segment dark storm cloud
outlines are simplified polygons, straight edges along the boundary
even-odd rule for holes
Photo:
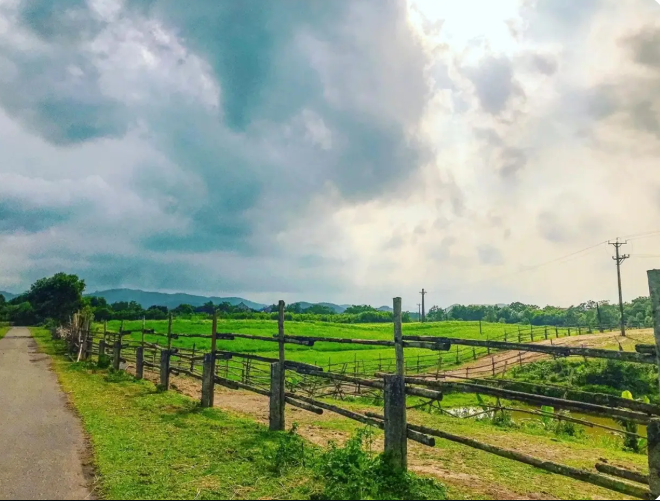
[[[129,1],[117,18],[104,18],[81,0],[66,4],[43,0],[22,3],[17,17],[20,29],[41,41],[30,47],[0,41],[0,106],[25,127],[55,145],[69,147],[100,139],[120,138],[135,126],[145,131],[143,137],[166,160],[155,167],[144,165],[123,185],[162,216],[148,223],[135,213],[136,242],[146,252],[201,253],[228,249],[244,256],[278,253],[277,233],[300,218],[309,201],[331,188],[336,189],[338,203],[357,203],[401,194],[418,169],[432,158],[432,151],[413,134],[424,113],[429,93],[426,78],[427,57],[407,24],[405,3],[397,0],[340,2],[291,0],[238,2],[231,0],[151,0]],[[170,74],[147,73],[131,68],[136,76],[121,82],[122,92],[108,92],[108,72],[121,76],[123,69],[112,56],[112,43],[122,43],[127,36],[122,29],[145,30],[139,19],[155,20],[185,48],[184,53],[170,54],[169,44],[144,31],[137,38],[158,66],[160,57],[178,58],[180,67],[196,56],[209,66],[210,76],[219,89],[219,108],[185,94],[185,90],[167,87]],[[98,281],[134,274],[137,264],[98,259]],[[122,94],[131,95],[130,85],[144,76],[143,101],[124,101]],[[140,276],[155,288],[158,276]],[[164,85],[162,93],[149,92],[154,85]],[[310,115],[316,124],[305,122]]]
[[[635,62],[656,70],[660,69],[660,27],[656,26],[646,26],[640,31],[621,40],[622,45],[628,48]]]

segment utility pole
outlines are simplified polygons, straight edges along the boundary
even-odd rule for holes
[[[422,307],[421,303],[418,303],[418,308],[419,322],[423,321],[422,320],[421,309],[421,305]]]
[[[423,289],[422,290],[420,293],[422,295],[421,312],[421,321],[424,322],[425,322],[425,296],[428,292]]]
[[[611,258],[616,262],[618,283],[619,301],[621,320],[621,332],[622,336],[626,337],[625,326],[625,322],[623,300],[622,291],[621,272],[620,270],[622,262],[629,258],[631,256],[627,254],[620,255],[620,247],[627,244],[629,242],[620,242],[618,237],[616,242],[607,242],[611,245],[615,247],[615,256]]]

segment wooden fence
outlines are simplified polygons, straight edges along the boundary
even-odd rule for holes
[[[76,319],[68,330],[60,334],[67,338],[71,353],[84,360],[94,356],[118,369],[129,363],[134,364],[137,379],[144,378],[144,370],[157,372],[161,389],[169,390],[171,374],[187,376],[201,381],[201,406],[214,406],[215,385],[254,392],[270,399],[270,429],[277,432],[285,429],[285,406],[290,405],[318,414],[328,411],[385,430],[385,450],[397,466],[407,468],[407,441],[412,440],[433,448],[437,437],[496,455],[642,499],[660,496],[660,406],[610,396],[555,387],[495,379],[475,380],[454,375],[450,378],[436,370],[436,374],[421,374],[430,367],[455,345],[464,347],[477,359],[477,351],[516,351],[519,361],[522,353],[542,354],[563,357],[575,355],[633,363],[660,364],[655,346],[640,346],[636,352],[534,344],[539,340],[552,338],[552,330],[547,328],[535,340],[533,327],[529,332],[531,343],[524,342],[520,331],[511,339],[485,341],[423,336],[403,336],[400,298],[394,298],[394,337],[392,341],[285,335],[284,326],[284,301],[279,302],[278,333],[272,337],[233,333],[218,333],[215,315],[210,336],[174,334],[170,320],[167,334],[162,334],[165,345],[144,341],[145,334],[158,335],[153,330],[125,331],[92,334],[89,323]],[[422,398],[425,406],[442,400],[444,392],[461,392],[488,395],[502,399],[642,423],[648,426],[648,453],[650,474],[648,478],[632,472],[599,464],[594,472],[551,462],[439,430],[407,423],[407,396]],[[392,361],[355,362],[351,370],[347,364],[320,366],[286,360],[285,344],[309,346],[326,342],[394,348],[396,356]],[[243,339],[271,342],[278,345],[279,356],[274,358],[217,349],[217,340],[230,340]],[[360,414],[329,403],[321,399],[331,396],[342,399],[346,394],[371,395],[382,399],[384,412]],[[656,345],[660,340],[660,271],[649,272],[649,282],[654,310]],[[172,347],[172,340],[186,337],[211,339],[211,351],[204,353],[195,349]],[[405,348],[422,348],[440,352],[440,356],[417,358],[415,375],[404,357]],[[499,369],[492,363],[483,367],[495,375]],[[136,332],[143,334],[140,341],[125,338]],[[554,414],[553,418],[587,422]],[[506,409],[499,401],[495,409]],[[542,415],[542,411],[526,411]]]

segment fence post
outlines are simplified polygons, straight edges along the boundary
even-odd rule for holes
[[[405,379],[401,374],[385,376],[384,399],[385,421],[384,420],[385,432],[385,453],[392,462],[392,466],[403,469],[407,469],[407,427],[406,412]]]
[[[491,351],[490,346],[487,346],[487,354],[490,355],[491,353]],[[487,342],[489,341],[489,337],[487,334],[486,338]]]
[[[654,323],[654,334],[656,346],[660,346],[660,270],[650,270],[647,272]],[[656,349],[656,353],[659,369],[660,367],[660,349]],[[649,456],[651,447],[649,442]],[[660,375],[659,377],[659,385],[660,383]]]
[[[508,342],[507,337],[507,332],[505,329],[504,334],[504,341],[507,342]]]
[[[98,362],[101,363],[101,362],[105,356],[106,349],[106,345],[105,340],[100,340],[98,344],[99,348],[98,358]]]
[[[545,340],[548,340],[548,328],[546,325],[545,329],[545,333],[544,331],[545,336]]]
[[[281,377],[283,371],[280,363],[273,363],[271,366],[271,384],[270,407],[270,417],[269,421],[271,431],[285,431],[284,385],[284,381]]]
[[[172,339],[172,324],[173,318],[172,320],[172,315],[170,312],[168,320],[167,342],[167,348],[168,352],[171,351]]]
[[[286,372],[285,363],[284,320],[285,302],[281,299],[278,304],[278,326],[279,362],[271,365],[271,386],[270,409],[270,431],[284,431],[286,426],[285,421],[285,376]]]
[[[492,359],[492,366],[493,376],[497,375],[496,374],[495,358],[493,356]]]
[[[456,364],[458,364],[460,363],[459,352],[459,348],[457,344],[456,349]]]
[[[121,347],[122,343],[120,338],[119,340],[115,341],[114,345],[113,358],[113,367],[115,371],[118,371],[120,367],[121,351]]]
[[[140,380],[143,379],[144,373],[144,347],[139,345],[136,349],[136,379]]]
[[[208,353],[204,355],[203,366],[202,387],[201,406],[205,408],[212,408],[214,404],[214,378],[215,358],[213,353]]]
[[[535,342],[534,341],[533,326],[531,326],[530,330],[531,342]]]
[[[403,377],[405,374],[405,362],[403,345],[402,326],[402,301],[400,297],[393,298],[393,311],[394,333],[396,364],[396,374]]]
[[[476,349],[477,348],[473,347],[473,359],[476,360],[477,360]]]
[[[170,364],[171,352],[168,350],[161,350],[160,371],[160,386],[163,391],[169,391],[170,368]]]
[[[104,321],[103,332],[103,340],[105,343],[107,336],[107,320]]]
[[[660,496],[660,419],[655,418],[650,421],[647,429],[648,443],[648,455],[649,477],[649,484],[653,500]]]
[[[556,338],[559,338],[558,328],[559,327],[555,326],[555,330]]]

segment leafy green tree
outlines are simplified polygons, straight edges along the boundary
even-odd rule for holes
[[[308,314],[323,315],[335,315],[336,311],[330,307],[324,305],[316,304],[304,309],[304,313]]]
[[[60,323],[64,323],[69,319],[71,315],[81,309],[83,305],[82,293],[85,287],[85,283],[75,275],[70,275],[63,273],[58,273],[51,277],[38,280],[32,285],[28,293],[29,302],[34,310],[37,321],[43,321],[47,319],[52,319]]]
[[[349,307],[343,312],[346,314],[359,314],[363,312],[372,311],[378,311],[377,309],[369,305],[353,305]]]

